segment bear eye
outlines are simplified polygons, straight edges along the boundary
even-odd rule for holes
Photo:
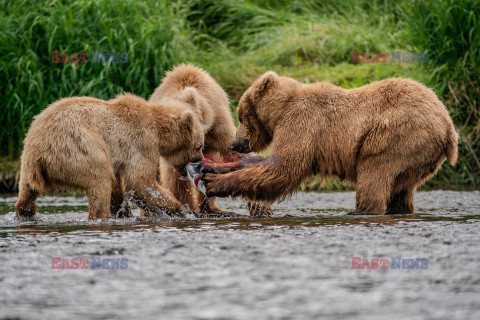
[[[200,151],[202,148],[202,146],[200,146],[196,148],[196,151]]]
[[[241,116],[239,116],[238,119],[241,124],[243,121],[243,120]]]

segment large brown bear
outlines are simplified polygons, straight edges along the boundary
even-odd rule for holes
[[[40,195],[59,189],[86,190],[89,201],[89,219],[110,217],[119,214],[130,215],[125,206],[123,184],[139,207],[149,214],[181,214],[184,210],[180,202],[167,190],[159,185],[155,178],[161,156],[179,171],[183,171],[186,163],[201,160],[204,137],[203,130],[200,123],[186,104],[176,101],[154,104],[132,95],[126,94],[109,101],[86,97],[78,97],[62,99],[53,103],[34,119],[24,141],[24,148],[21,159],[21,168],[19,190],[19,199],[16,205],[16,216],[33,216],[36,212],[35,200]]]
[[[169,71],[149,99],[149,102],[158,103],[164,101],[174,101],[179,100],[189,105],[192,111],[197,116],[205,130],[205,144],[203,153],[211,159],[217,157],[230,157],[235,156],[230,147],[235,135],[236,130],[230,110],[228,96],[220,85],[204,70],[191,64],[181,64]],[[160,178],[163,186],[169,189],[183,204],[187,204],[193,210],[208,214],[226,214],[215,204],[215,198],[208,198],[198,191],[196,199],[192,191],[194,187],[188,181],[180,180],[180,173],[166,161],[161,161],[160,170]],[[248,204],[252,211],[257,214],[261,211],[267,213],[272,210],[257,204]]]
[[[210,173],[205,176],[209,196],[241,196],[254,200],[272,201],[283,198],[297,190],[302,181],[313,175],[335,176],[357,185],[355,214],[414,213],[413,197],[417,188],[434,175],[445,159],[453,166],[457,158],[457,134],[447,110],[432,91],[414,80],[398,78],[380,81],[355,89],[344,89],[325,82],[302,84],[290,78],[279,76],[273,72],[268,72],[256,80],[239,101],[238,113],[241,124],[238,130],[234,144],[245,152],[262,150],[271,144],[271,154],[277,157],[278,165],[246,168],[226,174],[217,175]]]

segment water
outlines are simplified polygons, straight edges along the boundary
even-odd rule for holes
[[[272,218],[249,218],[244,201],[219,200],[219,206],[246,216],[237,218],[171,220],[141,219],[137,209],[134,218],[88,222],[86,198],[73,197],[43,197],[38,202],[40,214],[35,221],[19,221],[14,218],[13,207],[16,197],[0,197],[0,319],[233,319],[312,319],[316,318],[355,319],[480,319],[480,192],[431,191],[417,193],[415,201],[417,214],[413,216],[345,216],[354,206],[354,193],[299,193],[290,200],[274,206],[277,215]],[[428,269],[352,269],[352,257],[389,259],[393,257],[428,259]],[[71,260],[77,258],[128,259],[127,269],[73,269],[52,269],[52,256]]]

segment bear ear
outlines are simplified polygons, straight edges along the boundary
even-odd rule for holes
[[[191,132],[193,132],[194,121],[193,117],[193,113],[189,111],[184,111],[180,118],[180,127],[182,131],[190,133]]]
[[[262,93],[264,92],[270,88],[275,84],[277,76],[279,76],[273,71],[269,71],[265,73],[260,77],[259,82],[258,93]]]
[[[178,98],[180,100],[194,107],[196,109],[199,103],[198,98],[198,91],[193,87],[186,87],[186,88],[182,90]]]

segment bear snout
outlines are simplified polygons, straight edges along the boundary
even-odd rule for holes
[[[242,140],[237,140],[232,143],[231,147],[230,147],[232,151],[235,151],[241,153],[250,153],[251,151],[250,147],[249,146],[249,141],[246,139],[240,139]]]

